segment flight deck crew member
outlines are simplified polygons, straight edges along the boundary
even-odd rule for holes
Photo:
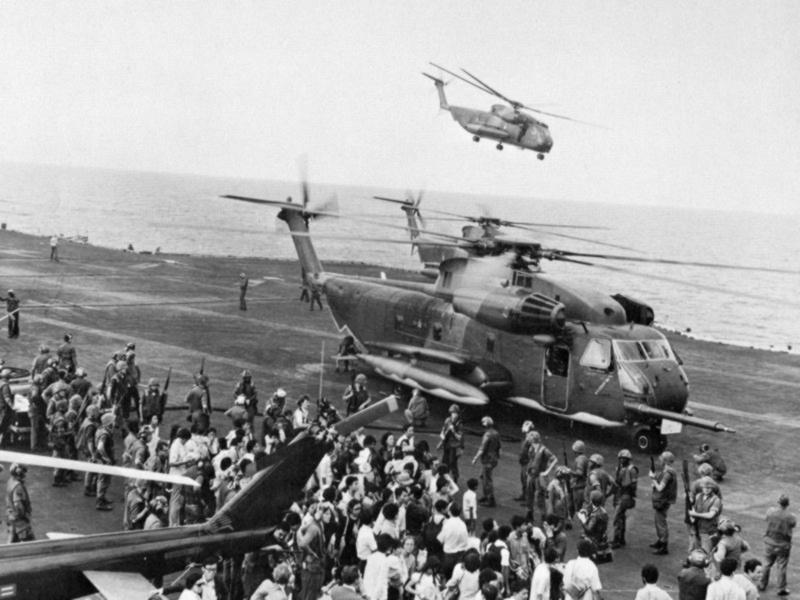
[[[540,522],[544,519],[546,509],[545,502],[545,492],[549,475],[557,463],[557,457],[541,442],[541,436],[538,431],[534,431],[531,437],[531,445],[529,451],[530,460],[528,464],[527,479],[527,504],[532,517],[538,512]]]
[[[19,300],[16,296],[13,290],[8,290],[7,298],[0,297],[0,300],[6,302],[7,311],[8,333],[8,338],[19,338]]]
[[[440,434],[440,440],[439,445],[443,451],[442,462],[450,471],[454,482],[458,481],[459,474],[458,465],[458,459],[463,451],[464,444],[463,435],[463,425],[458,405],[452,403],[449,409],[449,415],[444,422]]]
[[[762,592],[768,586],[770,570],[773,564],[777,564],[778,595],[788,595],[786,573],[791,547],[793,530],[796,525],[796,517],[788,511],[789,501],[788,495],[782,494],[777,502],[779,506],[770,508],[766,513],[767,529],[764,537],[765,547],[765,559],[762,577],[759,588]]]
[[[97,430],[95,434],[95,454],[96,462],[102,464],[111,465],[115,464],[113,436],[115,421],[115,416],[111,413],[102,414],[100,421],[101,425]],[[96,501],[96,509],[104,511],[112,510],[111,502],[106,497],[106,493],[110,484],[111,476],[106,474],[98,474],[97,478]]]
[[[528,420],[522,424],[522,432],[523,438],[521,444],[518,460],[520,467],[520,475],[521,491],[520,496],[514,498],[515,501],[526,502],[527,474],[527,466],[530,460],[529,451],[531,444],[531,437],[534,430],[534,425],[532,421]]]
[[[58,237],[54,234],[50,239],[50,261],[59,262],[58,251]]]
[[[98,407],[94,405],[91,405],[86,408],[86,416],[81,424],[77,435],[76,444],[80,459],[92,463],[96,461],[96,449],[95,442],[97,429],[100,425],[100,413]],[[92,497],[96,496],[97,490],[97,474],[87,471],[84,477],[84,495],[88,497]]]
[[[37,374],[41,373],[47,368],[50,357],[50,350],[48,346],[42,343],[39,347],[39,354],[34,358],[31,369],[31,379]]]
[[[71,343],[72,339],[72,335],[67,333],[63,337],[64,343],[59,346],[57,350],[57,354],[59,363],[59,368],[67,371],[70,375],[74,374],[77,367],[77,352]]]
[[[321,300],[321,291],[320,286],[312,282],[310,283],[311,295],[309,303],[310,305],[310,311],[314,311],[314,304],[316,303],[319,307],[320,310],[323,310],[323,306]]]
[[[490,507],[496,506],[493,485],[492,473],[494,469],[498,464],[501,452],[501,442],[499,433],[494,427],[494,423],[492,418],[488,416],[483,416],[481,423],[486,429],[480,446],[472,462],[474,465],[480,458],[481,466],[481,473],[480,477],[483,484],[483,498],[479,499],[478,503]]]
[[[615,482],[614,505],[616,509],[613,522],[614,530],[611,548],[618,548],[626,544],[625,536],[627,511],[635,507],[635,502],[638,477],[638,468],[631,463],[632,455],[629,450],[623,449],[618,452],[618,464],[615,475]]]
[[[654,554],[668,555],[668,533],[667,514],[670,505],[674,504],[677,499],[677,475],[672,466],[675,457],[670,451],[663,451],[659,458],[660,470],[656,473],[650,470],[649,475],[651,479],[652,495],[652,502],[655,513],[655,525],[657,540],[651,546],[654,550]]]
[[[29,495],[24,482],[27,469],[25,465],[14,463],[9,470],[9,478],[7,483],[6,508],[8,531],[8,543],[14,543],[34,540],[34,535],[31,523],[32,509]]]
[[[605,506],[606,499],[611,495],[615,493],[616,487],[616,483],[609,473],[603,468],[604,464],[604,457],[597,452],[589,457],[589,471],[587,477],[586,493],[584,507],[588,509],[591,503],[590,496],[591,492],[597,490],[601,491],[603,498],[603,505]]]
[[[244,272],[239,273],[239,289],[240,293],[239,298],[239,309],[242,311],[246,311],[247,307],[245,298],[249,282],[248,278]]]

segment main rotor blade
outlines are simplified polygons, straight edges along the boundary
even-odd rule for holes
[[[189,477],[173,475],[111,465],[107,465],[60,458],[0,450],[0,462],[17,463],[48,468],[84,471],[123,477],[133,479],[139,479],[195,487],[199,487],[199,483]]]
[[[638,250],[634,248],[595,240],[586,238],[548,231],[539,230],[534,228],[525,228],[531,231],[549,236],[552,236],[579,241],[601,246],[631,251],[632,252],[638,252]]]
[[[465,69],[461,68],[463,72],[483,86],[493,94],[498,97],[504,100],[516,108],[523,106],[522,103],[512,100],[493,88]]]
[[[559,258],[555,260],[562,260],[579,264],[586,265],[608,271],[630,275],[645,279],[665,282],[735,297],[743,297],[768,302],[772,305],[787,305],[800,307],[800,302],[795,302],[752,293],[744,289],[730,290],[710,285],[692,282],[686,280],[664,276],[643,273],[620,267],[580,261],[564,258]]]
[[[760,267],[719,263],[691,261],[683,261],[671,259],[650,258],[600,254],[574,252],[556,250],[557,255],[573,257],[574,256],[590,258],[597,258],[607,260],[616,260],[645,263],[663,264],[681,266],[692,266],[708,268],[777,273],[788,274],[800,274],[800,270],[784,269],[769,267]]]
[[[373,242],[393,244],[412,245],[424,245],[448,247],[463,248],[471,246],[448,241],[426,240],[418,238],[405,240],[401,240],[382,238],[369,238],[360,236],[356,237],[347,235],[325,234],[314,234],[303,232],[286,232],[286,235],[294,237],[310,237],[313,239],[324,239],[347,240],[353,242]]]
[[[498,94],[493,91],[478,84],[458,74],[432,62],[430,62],[431,65],[472,86],[490,95],[498,96]]]

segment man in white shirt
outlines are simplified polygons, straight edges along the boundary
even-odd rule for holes
[[[761,561],[755,558],[751,558],[744,562],[743,573],[734,573],[733,579],[745,592],[746,600],[759,600],[759,595],[758,585],[763,575],[763,567]]]
[[[586,539],[581,539],[577,544],[578,558],[568,561],[565,568],[564,579],[564,591],[571,600],[601,600],[600,592],[602,588],[597,567],[590,557],[595,549],[592,542]]]
[[[641,575],[644,586],[638,590],[636,595],[635,600],[672,600],[668,593],[656,585],[659,576],[659,572],[656,566],[651,564],[645,564],[641,570]]]
[[[197,458],[196,454],[191,453],[187,447],[187,443],[191,438],[191,432],[186,428],[180,428],[175,439],[172,443],[169,450],[169,473],[172,475],[185,475],[187,470],[196,462]],[[182,486],[177,485],[173,485],[170,496],[169,511],[169,526],[173,527],[182,525],[182,515],[185,504],[185,491]]]
[[[377,544],[373,529],[374,517],[371,509],[365,507],[362,509],[360,521],[361,525],[358,531],[356,539],[356,552],[362,574],[367,560],[371,554],[377,550]]]
[[[538,564],[534,570],[531,582],[531,587],[529,596],[530,600],[550,600],[551,578],[551,566],[558,558],[558,553],[554,548],[550,547],[544,551],[544,561]]]
[[[469,535],[466,524],[461,518],[461,509],[455,504],[451,504],[449,511],[451,516],[443,521],[441,530],[437,536],[437,538],[443,547],[442,573],[445,579],[449,579],[455,564],[461,560],[464,552],[468,549]]]
[[[706,596],[706,600],[746,600],[746,595],[744,590],[734,581],[732,576],[737,566],[737,560],[730,558],[725,558],[720,562],[719,569],[722,575],[718,580],[711,583],[708,588]]]

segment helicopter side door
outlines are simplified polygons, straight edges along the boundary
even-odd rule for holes
[[[566,411],[567,407],[569,388],[570,362],[570,349],[564,344],[554,344],[547,347],[543,360],[542,393],[542,402],[548,408],[560,411]]]

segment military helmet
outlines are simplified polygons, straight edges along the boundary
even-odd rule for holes
[[[713,466],[709,463],[702,463],[697,467],[697,471],[699,475],[704,477],[707,476],[711,476],[713,472]]]
[[[458,405],[456,404],[451,404],[448,410],[449,413],[453,413],[458,414],[460,413],[460,409]]]
[[[11,373],[10,369],[4,369],[0,370],[0,379],[10,379]]]
[[[39,352],[43,354],[49,353],[50,351],[49,347],[45,344],[40,344],[39,348]]]
[[[598,466],[603,466],[604,462],[604,459],[602,455],[598,453],[594,453],[596,454],[591,455],[589,459],[590,462],[593,463]]]
[[[367,376],[362,373],[361,373],[357,375],[356,376],[354,380],[355,383],[360,383],[365,384],[367,381]]]
[[[665,451],[661,453],[660,457],[663,462],[667,464],[671,464],[674,462],[675,458],[673,453],[669,451]]]
[[[159,382],[157,378],[151,377],[148,381],[148,387],[157,387],[159,386]]]
[[[124,360],[119,360],[118,362],[117,360],[115,367],[117,371],[121,371],[127,369],[127,364]]]
[[[593,490],[590,494],[590,501],[593,505],[598,506],[602,504],[604,499],[603,493],[599,490]]]
[[[72,339],[72,335],[68,333],[65,333],[63,337],[64,341],[69,343]]]
[[[585,451],[585,446],[584,442],[580,440],[576,440],[572,445],[571,449],[572,447],[573,452],[580,453],[584,453]]]
[[[253,377],[252,376],[249,370],[243,370],[241,374],[241,378],[244,379],[250,379]]]
[[[197,383],[200,385],[206,385],[209,383],[209,379],[207,375],[203,374],[199,374],[197,378]]]
[[[278,388],[276,392],[275,391],[275,396],[276,398],[285,399],[287,395],[286,391],[282,388]]]
[[[85,377],[87,374],[85,369],[81,367],[77,368],[75,373],[76,377]]]
[[[106,413],[101,416],[101,422],[102,426],[107,428],[113,426],[115,422],[115,416],[111,413]]]
[[[698,567],[706,567],[708,564],[708,555],[703,549],[697,548],[690,553],[687,560],[692,565]]]
[[[627,449],[623,449],[618,452],[618,458],[623,459],[623,458],[628,459],[632,459],[632,455],[630,451]]]
[[[91,419],[97,419],[99,416],[99,409],[97,406],[93,405],[89,405],[86,409],[86,415]]]
[[[494,426],[494,422],[491,416],[484,416],[481,421],[482,425],[485,427],[492,427]]]
[[[27,466],[23,464],[19,463],[13,463],[10,467],[9,472],[12,476],[18,479],[24,477],[27,472]]]

